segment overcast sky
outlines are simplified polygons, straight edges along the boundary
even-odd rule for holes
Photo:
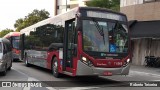
[[[38,9],[39,10],[44,9],[50,13],[50,16],[53,16],[54,14],[54,0],[0,0],[0,30],[6,29],[7,28],[14,29],[14,24],[17,19],[22,18],[23,18],[29,14],[27,13],[31,13],[34,9]]]

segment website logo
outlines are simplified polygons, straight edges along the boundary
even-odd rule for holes
[[[11,82],[2,82],[2,87],[11,87]]]

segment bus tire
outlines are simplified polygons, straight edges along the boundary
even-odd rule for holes
[[[1,73],[2,76],[5,76],[7,72],[7,63],[5,66],[5,70],[2,72]]]
[[[60,73],[58,71],[58,61],[56,57],[54,57],[52,61],[52,73],[54,77],[59,78],[60,77]]]
[[[28,67],[30,67],[30,64],[28,62],[28,57],[29,56],[25,55],[25,65]]]

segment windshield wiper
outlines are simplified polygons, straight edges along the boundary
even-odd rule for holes
[[[103,29],[99,24],[93,17],[92,20],[94,23],[100,35],[103,36],[103,41],[105,45],[104,31]]]

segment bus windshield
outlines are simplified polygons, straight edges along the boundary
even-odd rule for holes
[[[120,53],[127,53],[128,51],[128,32],[127,25],[118,22],[112,22],[101,20],[83,20],[82,23],[83,23],[82,27],[83,31],[83,50],[86,51],[90,51],[103,52]],[[98,26],[99,28],[96,27]],[[96,21],[96,25],[95,23]],[[101,30],[99,30],[100,28]],[[99,32],[101,31],[101,33]]]
[[[20,37],[18,36],[14,37],[11,38],[13,38],[12,45],[13,43],[13,48],[18,49],[19,49],[19,41]]]

